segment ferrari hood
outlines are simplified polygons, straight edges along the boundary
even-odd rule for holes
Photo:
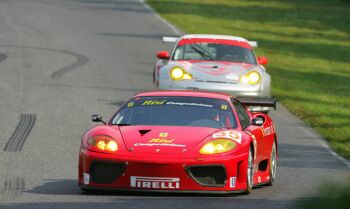
[[[238,82],[240,75],[244,74],[250,70],[257,67],[256,65],[244,63],[240,63],[220,61],[174,61],[169,65],[183,67],[186,71],[192,74],[196,80],[200,80],[225,81],[225,82],[229,81]]]
[[[189,127],[167,126],[120,126],[119,129],[123,138],[127,150],[134,152],[153,153],[182,153],[188,151],[192,149],[208,136],[219,129],[204,127]]]

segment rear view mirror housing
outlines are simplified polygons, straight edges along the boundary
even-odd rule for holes
[[[258,117],[260,116],[257,117],[252,119],[252,125],[258,126],[262,126],[264,124],[265,120],[263,117]]]
[[[105,124],[106,124],[105,120],[104,122],[102,116],[99,114],[93,114],[91,117],[91,121],[94,122],[101,122]]]
[[[161,51],[156,54],[157,58],[162,59],[169,59],[170,57],[170,56],[168,51]]]
[[[267,65],[268,63],[268,59],[265,57],[261,56],[257,58],[259,65]]]

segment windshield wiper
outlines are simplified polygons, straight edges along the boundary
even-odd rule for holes
[[[203,56],[203,55],[211,60],[214,60],[214,57],[208,52],[201,47],[197,45],[193,44],[189,44],[191,48],[195,50],[197,52],[202,56]]]
[[[120,123],[121,124],[114,124],[112,125],[125,126],[130,126],[135,124]]]

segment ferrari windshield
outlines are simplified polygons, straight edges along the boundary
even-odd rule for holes
[[[254,53],[251,49],[239,46],[225,44],[213,43],[207,43],[199,42],[197,43],[191,43],[178,46],[175,50],[173,56],[173,60],[206,60],[225,61],[243,63],[256,64],[256,61]]]
[[[236,121],[232,113],[231,108],[225,100],[217,99],[193,97],[138,97],[131,100],[121,108],[112,120],[112,125],[141,125],[188,126],[210,127],[215,128],[236,128]]]

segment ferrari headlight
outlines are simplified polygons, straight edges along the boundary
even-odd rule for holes
[[[103,135],[99,135],[94,137],[93,137],[87,140],[87,144],[90,146],[91,146],[100,151],[105,151],[114,152],[118,150],[118,145],[116,141],[112,138],[108,136]]]
[[[256,71],[252,71],[246,74],[241,76],[240,81],[241,83],[258,84],[260,82],[261,78],[260,74]]]
[[[226,139],[217,139],[207,143],[200,149],[200,153],[203,154],[215,154],[227,152],[232,150],[236,147],[236,143],[232,140]]]
[[[192,75],[181,68],[179,67],[174,67],[170,72],[170,76],[172,80],[178,81],[183,80],[188,80],[192,79]]]

